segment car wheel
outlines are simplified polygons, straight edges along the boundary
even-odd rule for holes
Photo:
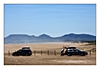
[[[30,56],[32,55],[27,55]]]
[[[81,55],[81,56],[85,56],[82,52]]]
[[[70,56],[72,55],[68,53],[67,55]]]
[[[25,56],[28,56],[28,54],[25,54]]]
[[[19,56],[16,54],[12,55],[15,56]]]
[[[15,54],[12,56],[17,56]]]

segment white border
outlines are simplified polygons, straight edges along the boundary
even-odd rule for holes
[[[11,0],[2,0],[4,4],[5,3],[19,3],[17,4],[22,3],[20,4],[25,3],[23,4],[28,3],[32,3],[30,4],[37,3],[43,3],[44,5],[44,3],[48,4],[49,3],[53,4],[54,2],[54,4],[57,3],[83,3],[81,4],[85,3],[89,4],[87,3],[96,3],[100,0],[23,0],[25,1],[21,0],[15,0],[17,1]]]
[[[20,68],[18,69],[22,68],[26,69],[33,68],[31,69],[37,68],[41,68],[42,67],[44,69],[51,68],[49,69],[54,68],[55,69],[56,67],[60,69],[65,68],[72,68],[70,69],[77,68],[82,68],[86,69],[91,68],[95,69],[96,67],[98,69],[100,65],[99,61],[100,62],[99,58],[100,60],[99,51],[100,48],[99,43],[100,34],[98,30],[99,28],[100,30],[99,25],[100,27],[100,20],[99,22],[100,18],[100,6],[99,2],[100,4],[99,0],[1,0],[0,3],[0,24],[1,22],[0,27],[0,33],[1,31],[0,36],[0,40],[1,38],[0,43],[0,56],[1,54],[0,60],[0,64],[1,66],[0,67],[3,69],[15,69],[16,67],[16,69]],[[97,6],[96,11],[97,11],[96,14],[96,31],[97,45],[97,60],[96,58],[97,62],[95,67],[95,65],[93,66],[94,65],[90,66],[83,66],[85,65],[81,66],[75,66],[77,65],[74,66],[70,65],[72,66],[66,65],[56,65],[58,66],[54,65],[50,66],[49,67],[44,65],[45,66],[33,66],[35,65],[30,66],[26,65],[28,66],[23,65],[25,66],[17,66],[19,65],[15,66],[17,65],[13,66],[5,66],[4,63],[4,54],[3,56],[4,46],[3,42],[4,38],[4,4],[96,4],[96,8]]]

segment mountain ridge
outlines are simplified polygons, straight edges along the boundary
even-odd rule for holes
[[[4,38],[4,42],[5,44],[9,44],[10,42],[10,44],[17,43],[32,43],[45,42],[65,42],[72,41],[70,42],[77,41],[87,41],[96,40],[96,36],[88,34],[79,34],[69,33],[71,34],[67,34],[57,37],[52,37],[46,34],[42,34],[38,36],[32,35],[32,36],[25,34],[11,34],[8,36]]]

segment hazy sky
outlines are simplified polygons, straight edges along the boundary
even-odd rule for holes
[[[96,35],[96,30],[95,32],[96,24],[96,5],[94,4],[5,4],[4,7],[4,30],[5,36],[7,36],[11,34],[22,34],[35,35],[37,36],[41,34],[47,34],[51,36],[61,36],[65,34],[74,33],[79,34],[84,33],[89,34]]]

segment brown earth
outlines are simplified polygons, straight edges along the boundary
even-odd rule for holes
[[[60,56],[60,51],[64,45],[65,46],[67,47],[70,46],[74,46],[78,48],[79,49],[84,50],[88,52],[88,50],[93,49],[91,48],[96,48],[96,46],[94,45],[88,45],[85,43],[58,43],[60,44],[54,43],[56,44],[52,43],[54,44],[5,44],[4,47],[4,65],[96,65],[96,55],[95,51],[94,53],[92,52],[90,56],[90,54],[85,56],[70,56],[64,55],[66,56]],[[30,46],[30,47],[32,51],[36,50],[37,52],[34,56],[34,54],[31,56],[12,56],[10,53],[10,57],[8,54],[8,52],[9,50],[11,54],[13,52],[15,51],[22,48],[24,46]],[[42,51],[40,50],[44,51],[42,54],[42,56],[39,51]],[[52,52],[54,52],[55,49],[56,51],[56,55]],[[48,55],[47,51],[49,50],[50,54]]]

